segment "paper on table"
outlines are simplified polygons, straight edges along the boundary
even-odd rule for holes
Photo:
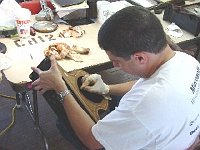
[[[113,2],[105,1],[98,1],[97,4],[97,22],[99,22],[101,24],[105,22],[105,20],[106,20],[112,15],[121,9],[129,6],[131,6],[133,5],[128,2],[123,0],[120,1]]]
[[[134,2],[142,6],[147,8],[150,7],[151,7],[157,4],[157,2],[153,0],[131,0]]]
[[[160,0],[160,1],[165,3],[166,2],[172,1],[170,0]]]
[[[79,4],[70,6],[64,7],[59,6],[56,2],[52,0],[52,4],[53,4],[56,10],[59,17],[61,18],[65,16],[66,15],[70,14],[70,13],[79,9],[84,9],[89,8],[89,7],[86,1],[83,2]]]
[[[0,53],[0,71],[6,69],[10,68],[12,63],[12,59],[10,58],[5,54]]]
[[[0,53],[0,83],[2,79],[2,75],[1,70],[4,70],[10,68],[12,63],[12,60],[5,54]]]
[[[176,24],[172,22],[171,24],[167,26],[167,31],[168,29],[167,34],[177,38],[179,38],[183,36],[183,32],[180,27],[176,25]]]

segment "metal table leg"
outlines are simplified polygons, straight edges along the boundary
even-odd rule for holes
[[[21,107],[20,98],[21,100],[21,95],[18,91],[16,94],[16,98],[17,108],[20,108]]]
[[[25,91],[19,92],[16,93],[16,98],[17,106],[21,107],[21,99],[23,103],[24,101],[25,106],[34,122],[35,126],[39,132],[44,142],[45,150],[48,150],[49,148],[47,140],[40,126],[39,121],[38,105],[37,92],[38,91],[32,90],[32,101],[30,95],[29,96],[29,91]]]
[[[32,91],[33,97],[33,111],[34,109],[33,114],[35,124],[39,131],[42,137],[44,142],[45,148],[46,150],[50,149],[48,147],[48,143],[46,138],[41,128],[40,129],[39,121],[38,106],[37,91],[35,90]]]
[[[38,105],[37,92],[38,91],[34,90],[32,91],[33,97],[33,111],[34,109],[33,114],[36,127],[37,126],[39,126],[39,118],[38,109]]]
[[[46,138],[43,133],[39,123],[38,103],[37,95],[37,91],[34,90],[29,87],[30,83],[18,84],[14,84],[16,83],[9,82],[12,88],[16,93],[16,98],[17,108],[21,107],[21,101],[22,101],[29,113],[34,122],[35,126],[38,130],[39,131],[42,138],[44,142],[44,144],[45,150],[48,150],[48,143]],[[30,96],[30,92],[32,91],[32,96]]]

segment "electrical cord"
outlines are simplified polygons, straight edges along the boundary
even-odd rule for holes
[[[0,132],[0,137],[4,134],[12,127],[13,127],[15,120],[15,111],[17,107],[17,105],[15,105],[12,109],[12,119],[10,123],[6,128],[1,131]],[[10,96],[0,93],[0,97],[3,97],[9,99],[16,100],[16,97]]]
[[[15,120],[15,111],[17,107],[17,105],[15,105],[12,109],[12,120],[10,124],[4,129],[0,132],[0,137],[4,134],[12,127],[13,127]]]
[[[0,93],[0,97],[2,97],[10,99],[16,100],[16,97],[12,96],[10,96]]]
[[[13,126],[15,122],[15,114],[16,108],[20,107],[16,104],[15,105],[12,109],[12,120],[10,124],[4,129],[1,131],[0,132],[0,137],[6,133],[12,126],[13,128]],[[44,134],[41,129],[39,125],[38,127],[39,131],[44,141],[45,146],[45,150],[48,150],[49,148],[47,140],[45,136],[44,135]],[[9,99],[16,100],[16,97],[10,96],[0,93],[0,97],[8,98]]]

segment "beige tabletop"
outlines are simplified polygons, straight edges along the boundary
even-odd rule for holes
[[[1,42],[7,45],[7,51],[6,55],[11,58],[11,64],[12,66],[8,69],[4,71],[6,77],[10,82],[15,83],[30,82],[29,75],[32,71],[30,67],[33,66],[37,66],[44,58],[44,49],[53,43],[62,42],[66,42],[69,46],[74,44],[86,48],[90,48],[89,54],[85,55],[81,55],[82,62],[76,62],[73,60],[68,59],[58,60],[58,63],[66,72],[87,67],[104,64],[104,63],[109,62],[109,59],[105,52],[99,48],[97,41],[97,34],[101,24],[96,23],[92,23],[94,24],[84,25],[80,27],[85,30],[85,34],[82,37],[76,38],[71,37],[67,38],[59,37],[59,33],[66,28],[67,25],[59,25],[59,28],[55,31],[51,33],[45,34],[47,33],[36,33],[36,35],[31,37],[26,41],[23,47],[20,42],[9,38],[1,38],[0,41]]]

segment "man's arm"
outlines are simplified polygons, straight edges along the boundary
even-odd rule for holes
[[[89,116],[80,106],[76,101],[72,95],[70,94],[64,98],[63,105],[66,113],[71,125],[74,130],[76,134],[85,146],[89,148],[90,149],[99,149],[104,147],[95,139],[95,138],[92,133],[92,128],[95,124],[95,123]]]
[[[95,138],[92,133],[91,129],[95,124],[95,123],[89,116],[79,105],[72,95],[71,94],[67,94],[64,98],[63,105],[67,116],[72,127],[76,134],[85,146],[86,146],[91,149],[96,149],[103,148],[103,147]],[[32,66],[33,71],[37,73],[40,77],[32,83],[33,88],[43,94],[45,91],[53,89],[58,93],[59,93],[66,90],[67,89],[66,85],[58,68],[57,65],[55,58],[53,56],[51,57],[50,58],[51,62],[51,66],[49,70],[45,71],[40,70],[39,68],[33,67]]]
[[[95,123],[89,116],[80,106],[71,94],[69,94],[64,97],[63,105],[68,118],[72,127],[76,134],[85,146],[86,146],[91,149],[99,149],[104,147],[95,139],[95,138],[92,133],[92,128],[95,124]],[[60,85],[56,87],[58,88],[56,90],[58,93],[65,90],[67,88],[64,82],[60,82]]]

